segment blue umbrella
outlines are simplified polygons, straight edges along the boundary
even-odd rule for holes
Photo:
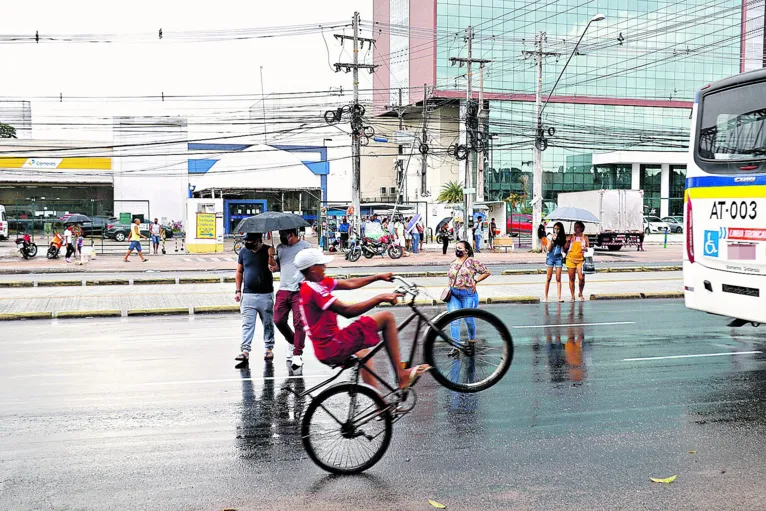
[[[416,214],[407,225],[406,227],[406,231],[410,231],[416,224],[419,220],[420,220],[421,216],[420,214]]]

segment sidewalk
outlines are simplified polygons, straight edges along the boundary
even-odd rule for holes
[[[238,312],[231,284],[170,284],[153,286],[44,287],[3,289],[0,299],[0,314],[29,313],[51,313],[93,311],[105,311],[117,316],[137,314],[164,313],[189,314],[194,308],[203,307],[223,308],[219,311]],[[588,275],[586,279],[586,296],[608,294],[637,293],[680,293],[683,289],[681,271],[663,272],[607,273]],[[493,275],[488,281],[479,285],[480,298],[484,304],[488,300],[497,302],[526,297],[525,303],[535,302],[543,298],[544,275]],[[339,299],[351,302],[362,301],[376,294],[393,290],[396,284],[379,282],[360,290],[338,292]],[[446,283],[445,277],[413,278],[431,297],[424,294],[421,298],[425,300],[437,299]],[[568,278],[563,277],[563,297],[568,300]],[[552,286],[550,297],[555,299],[555,281]],[[437,305],[443,307],[442,303],[437,300]]]
[[[39,273],[109,273],[232,270],[236,269],[237,255],[231,251],[217,254],[194,255],[170,253],[166,255],[147,256],[148,262],[142,263],[138,257],[133,255],[128,263],[124,263],[121,256],[102,255],[84,265],[73,263],[66,263],[63,258],[49,260],[42,254],[30,260],[15,258],[0,259],[0,274]],[[427,266],[446,268],[455,257],[452,249],[445,256],[440,251],[429,251],[394,260],[387,257],[363,258],[354,263],[346,261],[343,254],[333,254],[333,261],[328,267],[360,268],[392,267]],[[627,248],[617,252],[605,251],[596,251],[595,258],[596,265],[613,262],[633,263],[640,267],[642,263],[673,262],[681,264],[681,245],[671,245],[664,249],[661,245],[645,245],[646,252],[638,252]],[[489,265],[516,264],[530,264],[543,266],[545,258],[542,254],[525,251],[521,252],[496,253],[484,252],[475,255],[479,260]]]

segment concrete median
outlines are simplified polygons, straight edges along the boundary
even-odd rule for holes
[[[38,281],[37,287],[73,287],[82,286],[83,284],[82,280],[54,280],[48,281],[42,280],[44,281]]]
[[[195,284],[216,283],[221,283],[221,277],[183,277],[179,279],[179,284]]]
[[[159,285],[176,284],[176,278],[154,278],[152,279],[134,279],[133,282],[134,285]]]
[[[131,317],[136,316],[144,316],[167,315],[189,315],[191,310],[187,307],[170,307],[166,308],[142,309],[131,309],[127,311],[127,316]]]
[[[30,320],[37,319],[52,319],[52,312],[21,312],[17,313],[6,313],[0,314],[0,321]]]
[[[670,291],[668,292],[642,292],[641,294],[643,298],[648,299],[680,299],[684,298],[684,291]]]
[[[122,317],[122,312],[116,308],[115,310],[109,310],[63,311],[55,313],[55,317],[59,319],[65,319],[69,318],[73,319],[78,318],[105,317]]]
[[[240,305],[221,305],[219,306],[201,306],[193,308],[193,315],[202,314],[208,314],[231,313],[240,313]]]
[[[618,300],[639,299],[643,299],[642,293],[613,293],[609,294],[590,294],[590,301],[601,300]]]
[[[95,280],[86,280],[86,286],[108,286],[129,285],[130,283],[129,279],[99,279]]]
[[[20,288],[33,287],[35,282],[30,281],[0,281],[0,288]]]
[[[488,298],[487,303],[490,304],[538,304],[542,301],[538,297],[530,296],[506,296],[504,297],[492,297]]]

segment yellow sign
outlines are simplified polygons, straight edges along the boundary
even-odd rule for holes
[[[197,231],[196,239],[216,239],[216,215],[213,213],[197,213],[196,220]]]

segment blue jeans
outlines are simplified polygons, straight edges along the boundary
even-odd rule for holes
[[[480,233],[479,235],[478,233],[474,235],[475,244],[475,248],[476,252],[480,252],[481,248],[481,241],[482,237]]]
[[[412,239],[411,244],[412,248],[412,252],[416,254],[419,252],[420,236],[419,232],[413,232],[412,235]]]
[[[447,308],[450,312],[455,310],[467,308],[478,308],[479,301],[477,292],[472,292],[469,290],[452,288],[452,296],[447,304]],[[453,321],[450,326],[451,335],[454,342],[460,342],[460,331],[461,329],[460,322],[465,321],[468,330],[469,340],[475,340],[476,336],[476,326],[474,318],[471,317],[460,320]]]
[[[242,338],[241,351],[250,353],[254,336],[257,318],[259,315],[263,324],[265,348],[270,349],[275,345],[274,334],[274,323],[273,319],[274,299],[271,293],[262,294],[250,293],[242,293],[241,298],[242,328]]]

